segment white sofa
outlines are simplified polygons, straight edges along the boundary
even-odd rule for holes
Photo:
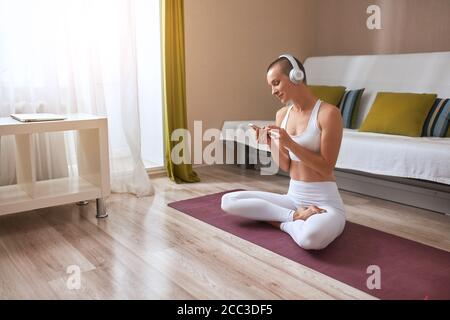
[[[450,138],[409,137],[374,133],[359,132],[354,129],[345,129],[341,148],[336,167],[336,175],[339,187],[343,189],[363,193],[444,213],[450,214]],[[363,122],[378,92],[382,91],[399,92],[436,93],[439,98],[450,98],[450,52],[386,55],[346,56],[313,57],[306,59],[304,64],[309,84],[334,85],[341,85],[351,89],[366,88],[362,97],[357,120],[357,128]],[[247,130],[247,121],[225,121],[223,128],[224,141],[231,139],[230,132],[237,129]],[[261,149],[253,139],[243,139],[242,133],[236,140],[257,149]],[[273,119],[256,122],[260,124],[273,123]]]

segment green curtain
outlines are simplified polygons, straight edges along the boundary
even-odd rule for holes
[[[176,129],[187,129],[186,90],[185,61],[184,24],[184,0],[161,0],[162,14],[162,29],[163,73],[163,91],[164,121],[165,162],[167,173],[170,179],[178,183],[185,182],[197,182],[201,180],[192,169],[192,164],[173,164],[170,154],[173,148],[177,143],[170,140],[171,133]]]

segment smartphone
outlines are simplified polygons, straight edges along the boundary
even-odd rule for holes
[[[248,126],[252,127],[254,130],[261,129],[261,128],[257,126],[252,123],[249,123]]]
[[[269,133],[270,137],[274,139],[278,139],[280,138],[280,134],[276,131],[270,131]]]

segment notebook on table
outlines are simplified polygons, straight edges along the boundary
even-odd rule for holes
[[[19,121],[24,122],[31,122],[48,121],[63,120],[68,118],[62,115],[47,113],[32,113],[30,114],[10,114],[11,117]]]

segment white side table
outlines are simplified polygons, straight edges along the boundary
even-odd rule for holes
[[[65,120],[22,123],[9,117],[0,118],[0,136],[14,135],[16,147],[16,165],[17,185],[0,186],[0,215],[88,200],[97,199],[97,217],[102,218],[107,216],[104,200],[110,193],[109,153],[108,148],[108,129],[107,118],[84,114],[70,114]],[[79,175],[41,181],[36,180],[36,157],[34,153],[32,136],[38,133],[62,131],[68,131],[73,129],[77,134],[77,162]]]

